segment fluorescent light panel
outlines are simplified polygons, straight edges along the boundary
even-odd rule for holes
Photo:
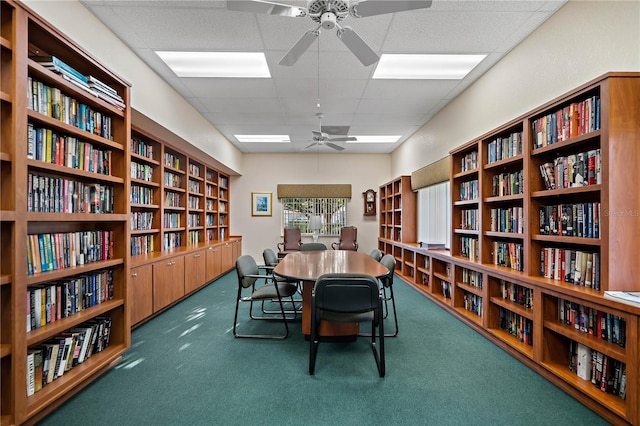
[[[398,141],[401,137],[400,135],[377,135],[357,136],[353,136],[357,138],[357,141],[347,141],[347,143],[394,143]]]
[[[476,66],[487,56],[485,55],[472,55],[438,54],[429,55],[419,54],[383,54],[374,72],[373,79],[462,79]]]
[[[193,52],[171,51],[156,51],[156,53],[173,71],[179,77],[203,77],[236,78],[270,78],[271,76],[267,65],[266,58],[263,52]]]
[[[250,143],[291,143],[289,135],[234,135],[239,142]]]

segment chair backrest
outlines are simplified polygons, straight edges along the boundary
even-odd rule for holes
[[[300,228],[294,226],[284,227],[284,234],[283,236],[284,240],[283,247],[283,251],[292,250],[299,250],[301,243],[302,245],[301,232]]]
[[[375,260],[379,262],[383,256],[383,253],[378,249],[374,248],[370,253],[369,256]]]
[[[396,261],[393,255],[387,254],[380,259],[380,263],[387,268],[389,272],[383,277],[380,279],[385,287],[391,287],[393,283],[394,273],[396,265]]]
[[[278,258],[276,254],[272,249],[268,248],[266,248],[263,252],[263,258],[265,265],[271,267],[275,267],[278,263]]]
[[[353,226],[346,226],[341,228],[340,233],[339,241],[337,245],[337,249],[342,250],[357,250],[357,227]]]
[[[379,308],[380,298],[379,288],[376,278],[370,275],[361,274],[333,273],[331,274],[323,274],[317,280],[314,289],[314,307],[322,310],[340,313],[360,313],[369,312]]]
[[[313,243],[305,243],[300,246],[300,251],[311,251],[326,250],[327,248],[326,244],[320,243],[315,243],[311,242]]]
[[[248,277],[251,275],[259,275],[259,269],[257,264],[254,258],[250,255],[243,255],[238,257],[236,261],[236,270],[238,278],[239,285],[245,288],[251,287],[257,279],[256,277]]]

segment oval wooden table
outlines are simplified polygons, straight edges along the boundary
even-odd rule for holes
[[[302,330],[305,335],[310,335],[312,290],[318,277],[326,273],[349,273],[368,274],[378,278],[387,274],[388,269],[365,253],[356,251],[338,250],[323,250],[288,253],[275,267],[273,272],[282,277],[295,279],[302,282],[303,309],[302,314]],[[322,321],[319,330],[320,336],[354,336],[358,334],[358,324],[342,323],[334,323]]]

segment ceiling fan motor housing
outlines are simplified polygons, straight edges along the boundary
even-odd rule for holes
[[[324,12],[321,16],[321,22],[322,28],[329,30],[334,28],[336,25],[336,15],[332,12]]]
[[[342,21],[345,17],[349,15],[349,7],[348,2],[341,0],[312,0],[308,6],[309,16],[316,22],[322,24],[323,28],[327,29],[331,29],[335,27],[336,23]]]

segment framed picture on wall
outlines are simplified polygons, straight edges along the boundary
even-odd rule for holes
[[[272,216],[272,192],[252,192],[252,216]]]

